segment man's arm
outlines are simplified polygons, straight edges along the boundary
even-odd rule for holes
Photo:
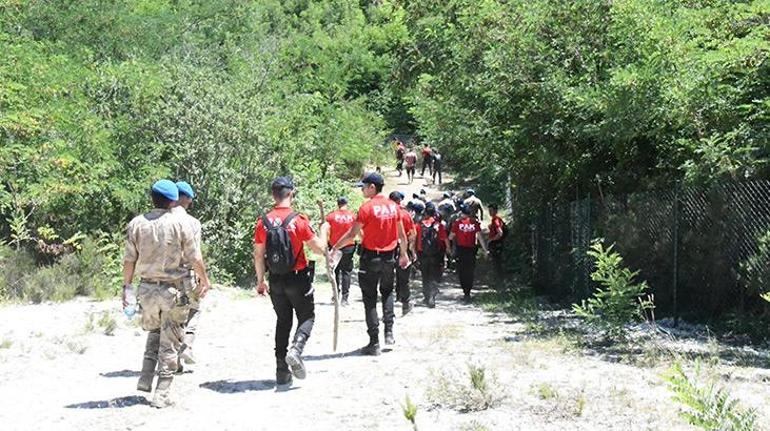
[[[404,228],[403,223],[400,219],[397,224],[398,240],[400,245],[399,252],[400,255],[399,260],[399,264],[402,268],[406,268],[409,264],[409,258],[407,253],[408,247],[407,237]]]
[[[476,239],[477,241],[481,246],[485,253],[489,253],[486,242],[481,232],[480,231],[476,233]]]
[[[328,240],[330,232],[330,225],[328,222],[324,222],[321,226],[319,236],[324,244],[325,248],[327,243],[328,245]]]
[[[265,243],[258,243],[254,245],[254,252],[253,257],[255,270],[257,278],[256,286],[258,295],[264,295],[269,292],[269,288],[265,281]]]
[[[135,261],[130,261],[124,260],[123,265],[123,282],[122,299],[123,307],[129,306],[126,299],[125,286],[131,286],[134,275],[136,263]]]
[[[206,293],[211,287],[209,278],[208,277],[205,264],[201,255],[192,262],[192,267],[194,271],[198,277],[201,283],[200,289],[198,293],[201,298],[205,297]]]

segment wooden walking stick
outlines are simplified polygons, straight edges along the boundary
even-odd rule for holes
[[[331,256],[327,248],[325,256],[325,261],[326,273],[332,287],[333,293],[334,316],[333,329],[333,351],[337,351],[339,327],[339,314],[340,304],[339,293],[334,272],[335,269],[332,265]],[[318,202],[321,220],[321,224],[322,226],[325,220],[325,215],[323,201],[319,200]]]

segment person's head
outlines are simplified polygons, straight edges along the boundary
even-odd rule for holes
[[[451,199],[451,195],[452,196],[449,192],[444,192],[442,196],[444,200],[445,199]]]
[[[425,209],[425,206],[422,204],[423,203],[418,201],[413,203],[413,211],[414,211],[416,215],[422,214]]]
[[[434,203],[432,202],[428,202],[425,206],[425,215],[428,217],[435,217],[436,215],[436,207]]]
[[[471,205],[462,204],[461,206],[460,204],[460,210],[463,215],[471,215],[473,212]]]
[[[412,201],[408,201],[405,207],[406,210],[410,211],[414,211],[414,203]]]
[[[376,172],[371,172],[364,175],[360,182],[357,183],[357,187],[361,187],[363,196],[367,198],[370,198],[382,192],[384,181],[383,176]]]
[[[401,203],[404,198],[404,196],[401,192],[397,191],[390,192],[389,199],[399,204]]]
[[[470,188],[466,190],[465,194],[466,198],[469,197],[474,196],[475,194],[475,190]]]
[[[154,183],[151,188],[151,196],[154,208],[163,209],[169,209],[179,200],[179,192],[175,183],[167,179],[163,179]]]
[[[284,176],[275,178],[271,185],[271,192],[276,204],[284,203],[290,205],[294,195],[295,187],[291,178]]]
[[[348,199],[346,197],[342,196],[337,199],[337,205],[339,209],[343,209],[347,207],[348,203]]]
[[[176,204],[186,209],[190,207],[195,197],[195,193],[193,189],[190,184],[184,181],[180,181],[176,183],[179,195],[178,203]]]
[[[425,189],[421,189],[420,191],[420,195],[423,196],[427,194],[427,191]]]
[[[490,204],[488,207],[490,215],[493,216],[495,216],[498,212],[498,208],[497,204]]]

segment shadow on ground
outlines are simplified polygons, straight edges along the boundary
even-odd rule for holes
[[[199,387],[211,390],[220,393],[239,393],[255,391],[271,390],[275,388],[276,384],[275,380],[247,380],[243,381],[219,380],[218,381],[206,382],[199,385]]]
[[[129,407],[137,405],[150,405],[149,401],[144,396],[137,396],[129,396],[111,399],[109,400],[91,401],[68,405],[64,408],[77,409],[98,409],[121,408]]]
[[[109,378],[122,377],[139,377],[141,373],[139,371],[129,370],[119,370],[121,371],[116,371],[100,373],[100,376]]]

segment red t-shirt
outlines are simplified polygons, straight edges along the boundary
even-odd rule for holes
[[[359,209],[356,221],[362,225],[363,238],[362,243],[363,248],[372,251],[391,251],[395,249],[398,244],[398,224],[402,218],[399,205],[381,194],[378,194],[363,204]]]
[[[356,218],[355,214],[348,210],[337,210],[326,215],[326,222],[328,222],[330,226],[329,237],[328,244],[334,246],[343,235],[347,233],[352,226]],[[350,240],[345,246],[351,245],[355,243],[354,240]]]
[[[428,217],[423,219],[420,223],[417,223],[416,228],[417,235],[416,244],[416,250],[421,253],[422,249],[422,235],[423,229],[428,229],[432,228],[437,230],[437,238],[439,241],[440,249],[445,249],[444,242],[447,238],[447,233],[444,224],[437,220],[432,217]],[[431,226],[435,224],[435,226]]]
[[[410,167],[415,166],[417,159],[417,155],[413,152],[411,151],[405,155],[405,161],[407,166]]]
[[[475,247],[476,243],[476,234],[481,231],[480,223],[476,220],[466,215],[454,222],[450,231],[455,235],[457,245],[463,247]]]
[[[426,158],[430,156],[432,152],[432,150],[428,147],[424,148],[423,147],[422,154],[423,158]]]
[[[294,271],[299,271],[305,269],[308,265],[304,250],[304,242],[309,241],[315,234],[307,217],[301,214],[293,219],[288,225],[287,230],[289,233],[293,251],[296,257]],[[285,207],[276,207],[266,215],[267,217],[274,226],[280,225],[291,212],[293,212],[291,208]],[[267,230],[263,225],[261,216],[257,221],[255,228],[254,240],[255,244],[264,244],[266,241],[266,234]]]
[[[503,231],[504,221],[498,216],[494,216],[491,221],[489,225],[489,237],[494,239],[497,235],[501,235]],[[500,237],[495,240],[501,239]]]

